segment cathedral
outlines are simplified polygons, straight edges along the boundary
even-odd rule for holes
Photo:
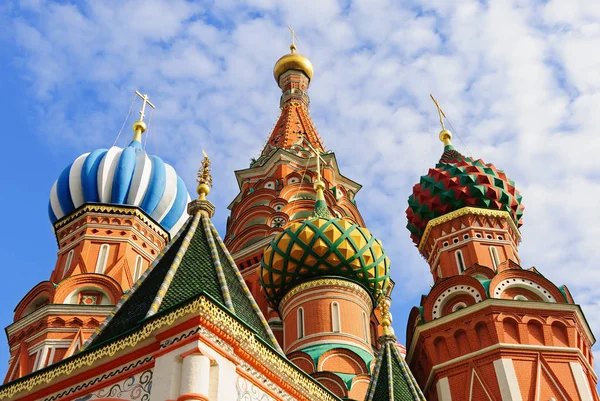
[[[441,107],[432,96],[440,118],[441,159],[423,175],[408,196],[407,233],[429,265],[434,284],[409,314],[404,347],[396,340],[390,310],[394,281],[390,274],[391,262],[379,240],[368,230],[355,197],[362,186],[341,172],[335,154],[326,148],[310,116],[308,90],[314,73],[312,63],[292,46],[276,63],[273,78],[281,89],[280,115],[260,154],[248,167],[234,172],[240,191],[230,204],[225,236],[221,238],[211,219],[217,206],[209,201],[212,182],[210,157],[205,152],[193,197],[173,167],[155,155],[147,154],[142,145],[147,107],[155,108],[148,96],[137,92],[142,104],[129,146],[94,150],[78,157],[61,172],[51,188],[48,212],[58,246],[56,264],[48,279],[33,287],[14,308],[14,320],[6,329],[10,357],[0,400],[272,401],[277,400],[330,401],[430,400],[434,401],[600,401],[591,348],[596,341],[581,309],[565,286],[556,285],[535,268],[521,267],[518,250],[524,205],[516,184],[494,165],[462,155],[454,146]]]

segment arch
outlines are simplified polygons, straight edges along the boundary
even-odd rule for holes
[[[457,263],[458,269],[459,274],[463,274],[466,269],[466,268],[463,255],[461,250],[457,250],[455,253],[455,258]]]
[[[498,252],[495,246],[490,246],[489,249],[490,254],[494,269],[494,270],[498,271],[498,267],[501,263],[498,254]]]
[[[554,342],[553,346],[559,346],[568,347],[569,343],[567,331],[567,327],[563,323],[559,321],[555,321],[551,324],[552,336]]]
[[[14,321],[18,320],[22,317],[32,312],[36,309],[35,306],[38,305],[38,301],[44,298],[48,298],[51,303],[53,303],[55,296],[55,287],[53,283],[49,281],[44,281],[39,283],[27,293],[15,308]],[[34,307],[32,310],[31,307]]]
[[[332,332],[340,332],[341,330],[340,313],[340,308],[339,303],[335,301],[331,303],[331,316],[332,328]]]
[[[305,331],[304,333],[305,328],[304,321],[304,311],[303,307],[299,307],[297,311],[297,339],[302,339],[305,335]]]
[[[102,274],[104,274],[108,260],[108,257],[110,248],[108,244],[104,244],[102,245],[101,245],[97,260],[95,269],[95,273]]]
[[[74,250],[73,249],[68,252],[66,260],[62,273],[61,278],[64,278],[70,269],[72,261],[73,260]]]
[[[460,329],[454,332],[454,339],[456,343],[457,348],[459,355],[463,355],[467,354],[471,351],[466,332],[462,329]]]
[[[519,344],[520,342],[519,336],[518,325],[517,321],[511,318],[505,318],[502,322],[504,338],[504,342],[511,343]]]
[[[315,372],[315,367],[313,358],[309,355],[304,352],[298,351],[297,352],[293,352],[288,355],[288,359],[305,372],[309,374]]]
[[[437,362],[440,363],[448,360],[450,356],[449,354],[449,350],[445,338],[440,336],[435,339],[433,345],[434,343],[434,346],[437,358]]]
[[[143,269],[143,259],[141,255],[137,255],[136,258],[135,266],[134,270],[133,279],[134,282],[137,281],[140,277],[142,273]]]
[[[503,292],[510,288],[520,288],[528,291],[523,293],[528,299],[535,300],[534,294],[541,300],[545,302],[557,302],[566,303],[564,295],[560,291],[554,284],[542,276],[529,270],[513,269],[507,269],[497,274],[491,282],[489,288],[489,293],[492,298],[503,298]],[[513,296],[519,294],[516,291]]]
[[[318,358],[317,369],[319,371],[331,371],[355,374],[368,374],[368,367],[366,362],[357,353],[345,348],[334,348],[327,351]]]
[[[64,280],[56,287],[56,291],[54,297],[54,303],[58,304],[69,303],[65,302],[70,294],[72,296],[77,289],[94,287],[99,288],[106,293],[111,304],[116,304],[123,295],[123,290],[119,283],[113,278],[109,276],[92,273],[85,273],[69,277]]]
[[[529,336],[529,343],[536,345],[545,345],[544,335],[543,330],[543,326],[539,321],[535,319],[531,319],[527,324],[527,328]]]
[[[342,379],[338,376],[332,373],[326,372],[318,372],[310,376],[312,376],[315,379],[322,385],[328,389],[333,393],[340,398],[345,398],[347,394],[347,389],[346,385]]]
[[[492,345],[492,340],[489,332],[488,325],[484,322],[479,321],[475,326],[475,330],[479,343],[480,348],[484,348],[489,346]]]

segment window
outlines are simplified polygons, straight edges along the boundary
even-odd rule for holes
[[[95,272],[98,273],[103,274],[105,270],[107,262],[109,250],[109,245],[107,244],[103,244],[100,248],[100,250],[97,261],[96,266]]]
[[[457,238],[456,236],[453,240],[454,245],[455,244],[459,242],[458,236]]]
[[[78,304],[83,305],[100,305],[102,300],[102,294],[98,292],[80,292],[79,295]]]
[[[490,252],[494,269],[495,270],[497,270],[500,263],[500,262],[497,250],[494,246],[492,246],[488,249],[490,249]]]
[[[62,275],[63,279],[65,277],[69,270],[72,262],[74,251],[75,250],[70,250],[67,256]]]
[[[465,264],[463,256],[462,251],[458,250],[455,253],[455,255],[459,272],[459,274],[464,272],[465,270]]]
[[[443,247],[446,247],[450,244],[446,241],[444,242],[443,243]]]
[[[274,182],[271,181],[267,182],[264,186],[264,188],[269,189],[274,189],[275,185],[274,186]]]
[[[497,239],[503,241],[501,240],[505,240],[504,239],[502,235],[499,235],[498,234]]]
[[[520,301],[526,301],[529,299],[526,296],[522,295],[517,295],[512,299]]]
[[[340,332],[340,320],[339,303],[334,301],[331,305],[332,326],[332,332]]]
[[[464,234],[463,237],[464,240],[466,240],[470,238],[469,234]]]
[[[459,310],[463,309],[467,307],[466,303],[462,302],[457,302],[452,308],[452,312],[455,312]]]
[[[363,310],[362,315],[363,333],[365,342],[369,343],[369,335],[367,318],[366,314]]]
[[[304,311],[302,307],[300,307],[297,311],[297,338],[300,339],[304,337]]]
[[[141,275],[143,267],[143,259],[139,254],[136,258],[136,260],[133,278],[134,281],[137,281]]]

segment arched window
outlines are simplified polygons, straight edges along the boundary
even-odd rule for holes
[[[363,310],[362,315],[363,333],[365,342],[369,343],[369,336],[368,325],[367,316],[365,312]]]
[[[304,337],[304,311],[302,307],[300,307],[297,311],[297,338],[300,339]]]
[[[463,273],[465,270],[465,265],[463,256],[462,251],[458,250],[455,253],[459,274]]]
[[[109,250],[109,245],[107,244],[103,244],[100,248],[100,250],[97,261],[95,271],[97,273],[103,274],[105,270],[107,262]]]
[[[495,270],[497,270],[500,263],[500,262],[497,250],[494,246],[490,246],[490,248],[489,248],[491,256],[494,269]]]
[[[332,326],[332,331],[335,332],[340,332],[340,318],[339,303],[334,301],[331,305]]]
[[[143,266],[143,259],[139,254],[136,258],[136,260],[133,278],[134,281],[137,281],[141,275]]]
[[[67,257],[63,270],[62,277],[64,278],[69,270],[72,262],[74,251],[75,250],[71,250],[67,255]]]

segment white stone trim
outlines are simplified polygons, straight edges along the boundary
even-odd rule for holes
[[[586,377],[583,371],[581,364],[577,362],[570,362],[570,366],[577,388],[579,394],[581,398],[581,401],[593,401],[593,399],[589,385],[589,382]]]
[[[506,358],[502,358],[494,361],[493,363],[501,393],[502,401],[522,401],[522,397],[512,359]]]
[[[48,304],[23,317],[6,328],[6,332],[10,336],[16,332],[28,326],[44,317],[51,315],[72,315],[76,316],[82,314],[86,315],[101,316],[105,317],[114,309],[114,305],[96,305],[92,306],[84,305],[58,304]]]
[[[450,390],[449,381],[447,377],[446,377],[439,379],[436,385],[437,393],[439,401],[452,401],[451,391]]]
[[[527,289],[537,295],[546,302],[557,303],[556,299],[552,296],[549,290],[541,285],[532,280],[521,278],[510,278],[502,281],[497,284],[494,289],[493,296],[495,298],[501,298],[502,293],[509,288],[515,287]]]
[[[479,303],[483,300],[479,291],[475,288],[471,286],[465,285],[457,285],[444,291],[436,300],[432,308],[432,316],[434,320],[435,320],[441,317],[441,311],[446,303],[455,296],[459,294],[466,294],[471,296],[475,301],[475,303]]]

